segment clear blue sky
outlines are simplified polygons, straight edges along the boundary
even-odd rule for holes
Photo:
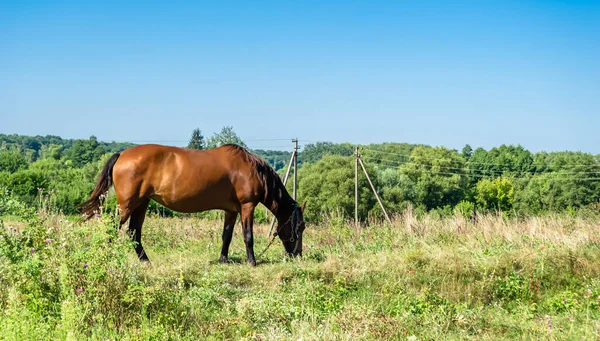
[[[459,149],[466,143],[487,148],[503,144],[520,144],[534,151],[575,150],[600,153],[600,2],[596,1],[390,1],[345,1],[190,1],[138,2],[110,1],[94,2],[4,1],[0,3],[0,133],[49,134],[70,138],[86,138],[93,134],[102,140],[137,141],[186,141],[196,126],[207,136],[229,124],[245,140],[298,137],[302,140],[365,143],[392,141],[442,145]],[[287,141],[249,142],[250,147],[286,146]]]

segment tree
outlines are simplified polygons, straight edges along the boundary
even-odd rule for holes
[[[190,140],[188,144],[187,148],[199,150],[203,150],[205,146],[204,138],[199,128],[195,128],[197,129],[194,129]]]
[[[314,144],[309,144],[304,147],[303,151],[299,153],[299,158],[302,162],[307,163],[313,163],[319,161],[322,157],[326,155],[330,155],[349,156],[354,154],[354,146],[348,143],[336,144],[329,142],[318,142]]]
[[[13,173],[25,168],[27,168],[28,164],[26,159],[19,153],[15,151],[8,151],[4,150],[0,152],[0,171],[5,171],[9,173]]]
[[[215,148],[225,144],[236,144],[243,147],[246,147],[246,145],[241,139],[234,131],[232,126],[225,126],[219,133],[215,133],[212,137],[208,139],[207,144],[207,149]]]
[[[443,147],[426,147],[420,146],[415,148],[411,154],[409,163],[405,164],[400,167],[400,173],[406,175],[415,185],[416,204],[423,204],[429,209],[443,207],[447,205],[454,206],[464,198],[467,187],[467,181],[465,169],[465,161],[457,152]]]
[[[377,179],[380,186],[377,190],[380,195],[384,205],[389,214],[399,213],[407,207],[410,202],[414,204],[416,195],[415,190],[415,183],[405,174],[401,174],[397,168],[393,168],[377,167],[376,170]]]
[[[525,180],[515,198],[515,206],[520,210],[527,213],[536,213],[546,210],[560,211],[570,208],[582,207],[600,201],[600,164],[593,155],[579,152],[557,152],[553,153],[536,153],[534,163],[538,174],[532,175],[529,180]]]
[[[467,164],[471,178],[471,182],[476,183],[482,176],[489,177],[512,176],[521,177],[525,176],[534,170],[533,165],[533,155],[521,146],[503,145],[502,146],[493,148],[489,151],[480,148],[476,149],[468,160]]]
[[[289,161],[292,153],[288,151],[270,150],[252,150],[252,153],[258,156],[269,163],[276,171],[286,168]],[[301,160],[299,160],[298,165],[302,164]]]
[[[314,221],[322,219],[324,215],[336,212],[343,217],[348,218],[354,216],[354,158],[334,155],[327,155],[314,164],[305,164],[299,171],[298,194],[299,202],[305,202],[310,209],[306,211],[305,217]],[[363,174],[359,179],[360,194],[359,199],[359,216],[362,220],[367,217],[369,211],[377,204],[375,198],[371,192],[366,178]],[[371,175],[375,173],[372,168],[367,165],[367,169]],[[378,187],[376,178],[372,176],[375,186]]]
[[[514,186],[511,180],[507,178],[496,178],[492,180],[488,179],[482,179],[477,183],[476,190],[476,200],[479,207],[488,210],[493,210],[510,211],[513,207],[515,192]]]
[[[58,160],[61,158],[63,149],[62,146],[54,144],[51,144],[47,145],[43,145],[40,151],[41,155],[40,155],[42,159],[51,159]]]
[[[105,149],[100,145],[95,136],[91,136],[88,140],[76,140],[72,148],[67,151],[66,155],[68,159],[72,160],[74,166],[79,167],[98,160],[105,154]]]
[[[47,173],[42,171],[36,170],[25,169],[12,174],[9,179],[8,183],[8,187],[12,192],[20,197],[24,201],[30,204],[34,203],[37,197],[39,188],[43,190],[48,189],[49,179],[48,181]]]
[[[470,159],[473,154],[473,150],[471,146],[468,144],[464,146],[461,153],[462,155],[465,159],[467,161]]]

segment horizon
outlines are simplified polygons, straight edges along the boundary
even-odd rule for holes
[[[510,1],[487,3],[468,1],[451,4],[437,0],[404,5],[385,1],[355,2],[309,2],[298,4],[271,2],[256,4],[222,2],[134,3],[111,2],[100,4],[70,2],[35,2],[1,3],[0,70],[0,112],[2,133],[26,135],[55,135],[65,138],[86,139],[93,135],[102,141],[151,142],[163,141],[185,145],[195,126],[207,137],[229,125],[253,149],[292,150],[292,137],[301,141],[364,144],[391,142],[440,146],[459,150],[467,144],[488,150],[501,145],[520,145],[532,152],[577,151],[600,155],[600,99],[600,70],[597,66],[600,54],[600,3],[585,1],[529,3]]]
[[[246,142],[242,137],[242,142],[244,142],[249,150],[278,151],[291,153],[293,150],[293,139],[277,139],[249,140]],[[387,141],[374,143],[358,144],[353,144],[349,142],[337,142],[322,140],[324,141],[313,141],[298,139],[299,145],[299,150],[302,151],[306,145],[310,144],[325,143],[343,144],[347,143],[361,147],[365,147],[370,145],[393,144],[407,144],[416,146],[421,145],[428,147],[444,147],[450,150],[454,150],[460,153],[466,145],[458,148],[453,148],[441,145],[431,145],[419,143],[414,143],[398,141]],[[96,139],[100,142],[105,143],[131,143],[136,145],[147,144],[159,144],[180,147],[186,147],[190,140],[154,141],[135,141],[113,140],[106,140]],[[521,147],[533,154],[540,153],[567,152],[580,152],[590,154],[594,156],[600,156],[600,154],[596,154],[578,150],[555,150],[551,151],[545,150],[534,151],[520,144],[504,144],[493,146],[490,148],[485,148],[478,146],[469,145],[473,151],[482,148],[487,151],[506,145],[509,146]],[[38,136],[45,137],[50,135],[34,135],[10,134],[0,132],[0,134],[25,136],[34,137]],[[78,138],[72,138],[57,136],[64,140],[78,140]],[[269,144],[264,146],[256,145],[256,143],[264,143]],[[288,141],[290,145],[283,145],[284,141]],[[92,136],[82,139],[86,140],[92,137]],[[279,144],[274,147],[273,144]],[[208,136],[204,136],[205,140]]]

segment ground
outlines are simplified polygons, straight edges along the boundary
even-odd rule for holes
[[[254,268],[245,264],[245,252],[238,223],[231,249],[232,264],[217,263],[221,245],[221,222],[194,218],[148,218],[144,226],[143,241],[152,263],[143,265],[136,258],[124,230],[116,237],[111,226],[114,219],[108,214],[80,226],[64,216],[48,215],[24,225],[14,218],[5,220],[1,240],[0,272],[3,276],[0,298],[0,339],[95,339],[99,340],[226,339],[290,340],[367,339],[427,340],[482,339],[598,339],[600,324],[600,242],[597,231],[600,226],[595,219],[557,215],[522,219],[483,215],[476,222],[457,217],[415,216],[409,210],[391,225],[379,224],[357,228],[340,220],[309,225],[305,233],[304,258],[288,259],[280,243],[276,241]],[[255,227],[257,255],[267,246],[268,225]]]

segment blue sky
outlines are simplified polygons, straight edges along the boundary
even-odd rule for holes
[[[520,144],[534,151],[579,150],[600,154],[600,3],[596,1],[388,1],[288,1],[134,2],[112,1],[93,2],[3,1],[0,5],[0,133],[49,134],[70,138],[86,138],[93,135],[106,140],[184,144],[196,126],[207,136],[229,124],[252,148],[290,146],[288,141],[254,141],[296,137],[304,141],[367,143],[390,141],[440,145],[460,149],[465,144],[487,148],[503,144]]]

